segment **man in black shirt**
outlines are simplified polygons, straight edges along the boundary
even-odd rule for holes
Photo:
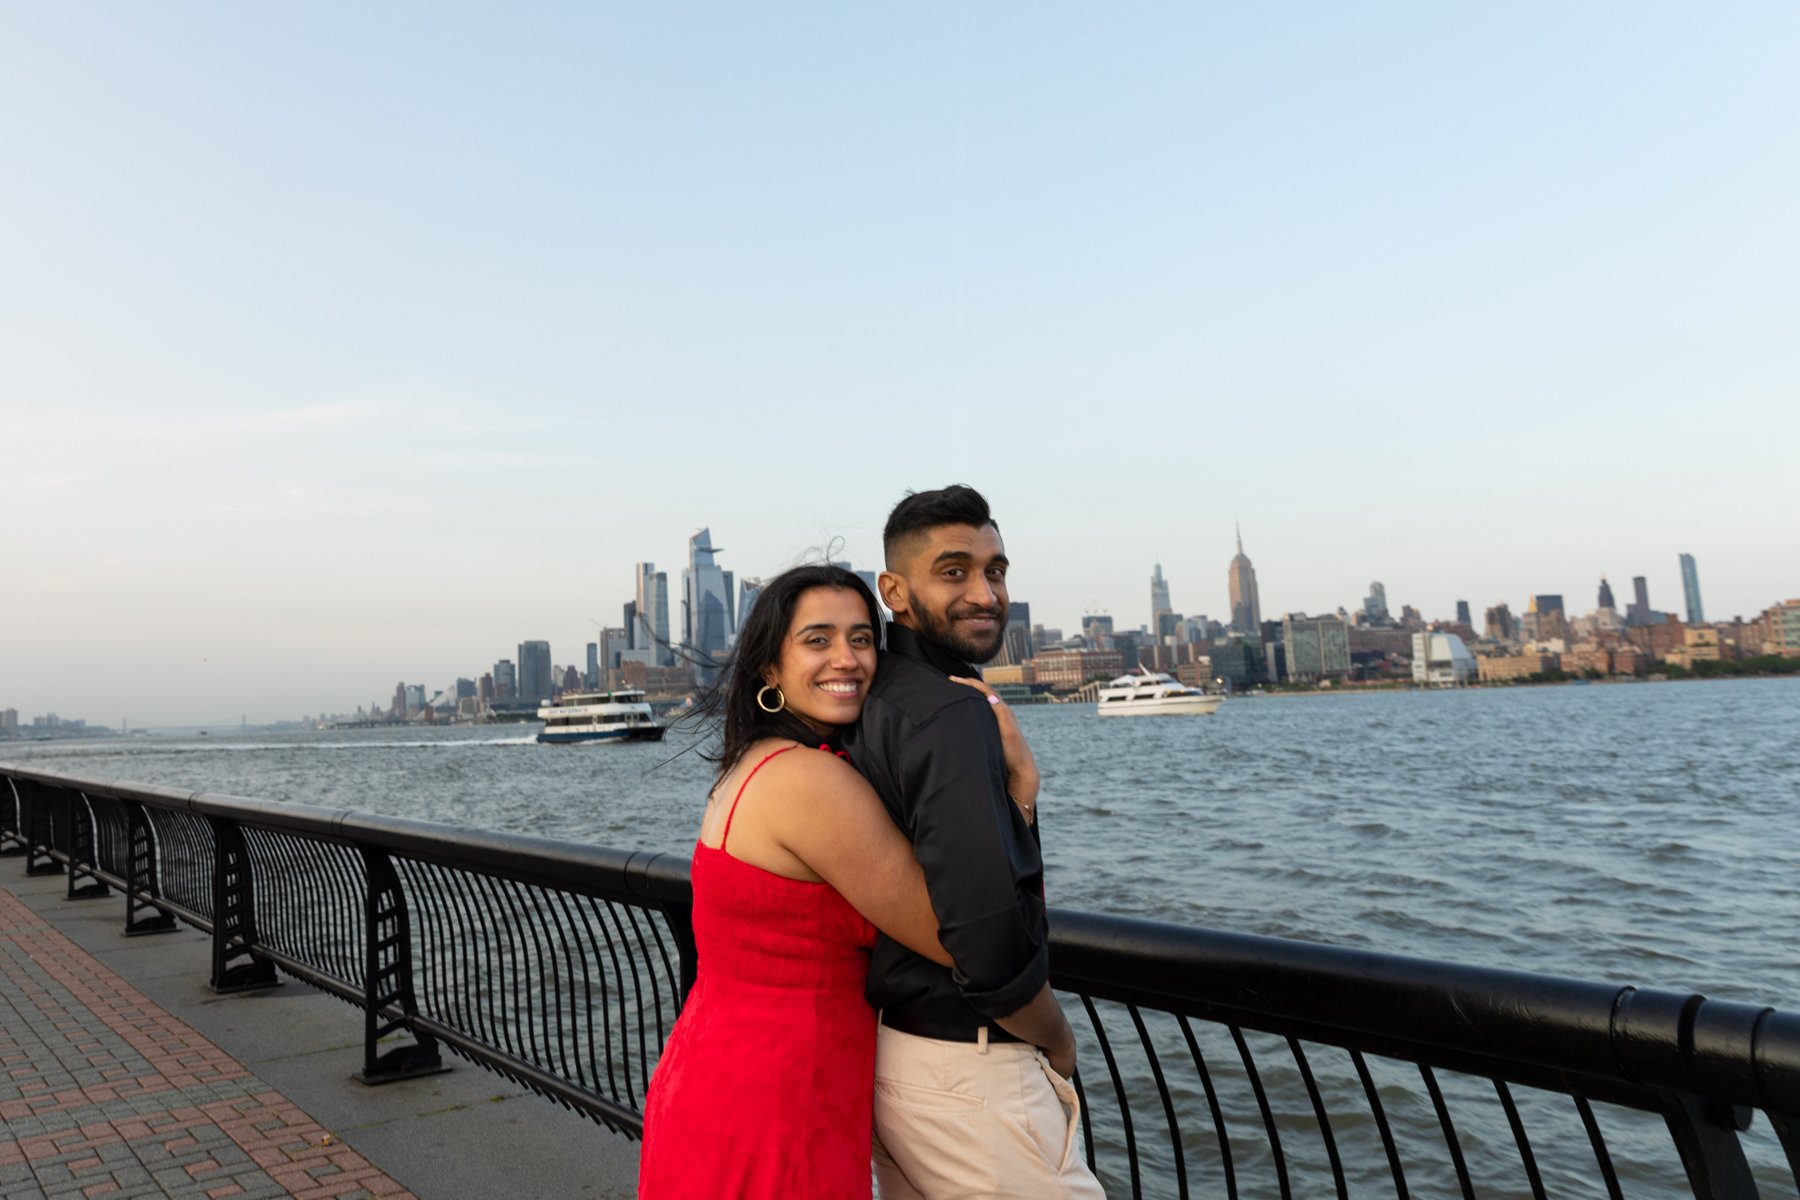
[[[1075,1053],[1073,1033],[1048,983],[1047,925],[1033,795],[1012,798],[995,697],[958,682],[999,651],[1006,623],[1008,559],[985,500],[970,487],[954,486],[908,496],[896,506],[883,533],[887,568],[879,578],[881,597],[895,617],[859,725],[847,744],[851,758],[913,843],[954,969],[945,969],[883,937],[873,953],[867,997],[882,1013],[876,1069],[875,1164],[882,1197],[1103,1196],[1076,1148],[1080,1111],[1071,1082]]]

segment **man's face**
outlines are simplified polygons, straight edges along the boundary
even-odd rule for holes
[[[898,623],[916,631],[920,636],[973,664],[985,663],[999,651],[1003,640],[1008,606],[1006,576],[1009,565],[999,533],[994,526],[945,525],[914,535],[898,547],[899,560],[878,579],[883,599]]]

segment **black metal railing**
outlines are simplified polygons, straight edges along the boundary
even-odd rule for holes
[[[1055,982],[1084,1037],[1078,1087],[1087,1109],[1086,1152],[1112,1196],[1475,1196],[1794,1196],[1800,1173],[1800,1015],[1701,997],[1055,909],[1052,954]],[[23,856],[29,873],[67,872],[71,899],[125,893],[125,933],[153,933],[181,920],[213,935],[211,986],[223,991],[270,985],[282,972],[356,1004],[365,1016],[365,1081],[375,1083],[443,1069],[442,1047],[635,1137],[647,1083],[694,971],[688,866],[673,854],[642,854],[398,819],[96,781],[0,765],[0,852]]]

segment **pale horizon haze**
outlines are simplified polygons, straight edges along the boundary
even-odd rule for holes
[[[261,723],[388,702],[397,681],[438,689],[544,638],[558,664],[582,665],[598,624],[619,626],[636,561],[655,561],[677,601],[688,536],[705,525],[739,579],[823,554],[877,567],[882,521],[903,492],[968,481],[990,497],[1033,620],[1073,633],[1090,610],[1141,626],[1157,561],[1180,613],[1225,619],[1235,522],[1258,572],[1264,617],[1358,607],[1372,579],[1431,619],[1553,591],[1586,613],[1604,573],[1623,607],[1640,573],[1657,609],[1683,612],[1678,554],[1696,555],[1708,619],[1747,616],[1800,593],[1800,403],[1800,10],[1787,4],[1439,6],[951,5],[110,5],[10,4],[0,16],[0,479],[0,706],[113,726]]]

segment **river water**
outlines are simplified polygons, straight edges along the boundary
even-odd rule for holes
[[[1100,721],[1088,705],[1024,707],[1019,715],[1045,773],[1041,807],[1049,899],[1061,906],[1656,987],[1800,1010],[1800,679],[1232,698],[1213,718]],[[532,726],[504,726],[32,743],[0,745],[0,759],[97,777],[407,816],[623,847],[688,852],[710,775],[689,734],[659,745],[538,747]]]

